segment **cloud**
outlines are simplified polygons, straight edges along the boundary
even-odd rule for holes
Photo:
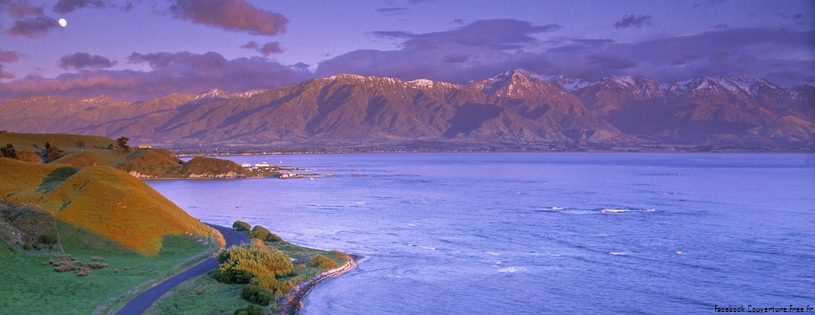
[[[531,34],[547,32],[558,30],[561,26],[554,24],[535,26],[528,22],[508,19],[498,19],[494,20],[480,20],[454,30],[449,31],[418,34],[396,31],[379,31],[372,34],[382,37],[406,38],[404,45],[417,48],[424,47],[432,47],[437,44],[455,43],[467,46],[486,46],[498,49],[520,49],[524,44],[537,41]]]
[[[483,79],[505,71],[521,68],[545,75],[563,74],[591,81],[598,80],[606,76],[636,74],[650,77],[659,82],[687,79],[700,76],[717,76],[748,75],[767,79],[781,86],[815,83],[811,69],[815,68],[815,31],[798,31],[790,29],[746,28],[714,29],[698,34],[667,37],[637,42],[620,42],[610,39],[568,38],[555,34],[539,40],[531,36],[542,28],[517,22],[485,23],[479,21],[450,31],[418,34],[403,32],[376,32],[375,35],[403,40],[399,49],[390,51],[356,50],[318,63],[315,72],[317,76],[324,76],[345,73],[395,77],[406,80],[424,78],[458,83]],[[519,49],[504,49],[512,46]]]
[[[0,13],[7,9],[12,18],[19,19],[28,16],[32,16],[43,15],[43,9],[39,7],[30,4],[25,0],[18,0],[16,1],[0,1]]]
[[[636,62],[628,58],[623,57],[611,54],[604,54],[587,55],[586,58],[589,64],[595,64],[607,69],[625,69],[632,68],[636,66]]]
[[[149,71],[115,70],[92,70],[62,74],[53,79],[31,76],[7,82],[0,82],[0,94],[5,100],[40,95],[49,95],[72,98],[90,97],[104,94],[118,99],[129,100],[148,99],[167,95],[171,93],[199,93],[216,87],[229,91],[242,91],[261,88],[272,88],[298,82],[309,77],[308,73],[259,57],[248,58],[226,59],[218,53],[210,52],[199,54],[187,52],[160,52],[146,54],[134,53],[128,58],[130,63],[148,63],[153,69]]]
[[[12,51],[6,51],[0,50],[0,79],[11,79],[15,77],[13,74],[3,71],[3,63],[14,62],[18,61],[22,55],[16,52]]]
[[[106,7],[106,1],[100,0],[59,0],[55,5],[53,9],[54,13],[66,14],[78,9],[86,8],[102,8]]]
[[[254,50],[260,52],[262,55],[267,56],[274,53],[283,53],[283,49],[280,46],[279,42],[275,41],[266,43],[261,46],[261,45],[254,41],[250,41],[250,42],[244,45],[240,46],[240,48],[244,48]]]
[[[0,50],[0,63],[13,62],[15,62],[19,60],[19,59],[22,55],[16,52],[12,51],[6,51]]]
[[[14,75],[7,72],[3,71],[2,66],[2,64],[0,64],[0,79],[12,79],[16,77]]]
[[[48,31],[59,27],[58,22],[52,18],[45,16],[37,16],[33,17],[28,17],[15,21],[14,25],[9,29],[9,33],[14,36],[22,36],[30,38],[42,37],[47,35]]]
[[[60,58],[60,67],[63,69],[68,70],[72,68],[77,70],[81,70],[89,68],[96,69],[100,69],[112,67],[116,62],[102,56],[96,55],[91,55],[87,53],[79,52],[73,54],[64,56]]]
[[[652,17],[651,15],[636,15],[632,14],[630,15],[625,15],[621,20],[616,22],[614,25],[615,28],[622,28],[635,27],[639,28],[645,25],[651,25],[650,21]]]
[[[197,24],[201,24],[235,32],[244,32],[255,35],[274,35],[285,32],[285,26],[288,22],[287,18],[279,14],[258,8],[248,3],[244,0],[174,0],[170,12],[177,18]]]
[[[401,7],[393,7],[389,8],[380,8],[375,11],[379,12],[396,12],[409,10],[409,8]]]
[[[468,61],[470,57],[471,56],[464,54],[460,54],[452,53],[443,57],[442,60],[443,62],[452,63],[463,63]]]

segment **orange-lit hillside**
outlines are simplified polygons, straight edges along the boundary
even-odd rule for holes
[[[83,168],[55,165],[32,164],[0,157],[0,195],[6,195],[6,200],[11,203],[28,203],[37,205],[54,213],[59,220],[91,232],[139,253],[146,255],[156,255],[161,248],[161,240],[164,235],[190,233],[200,236],[206,237],[212,234],[223,244],[223,239],[221,235],[188,214],[140,180],[114,168],[103,166],[92,166]]]

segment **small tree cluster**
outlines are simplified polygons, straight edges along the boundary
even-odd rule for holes
[[[62,150],[61,150],[56,146],[46,143],[46,148],[47,146],[46,153],[46,162],[50,162],[62,157]]]
[[[260,276],[253,278],[250,282],[250,284],[259,286],[264,288],[271,292],[275,292],[283,295],[287,293],[291,290],[291,286],[286,282],[278,281],[276,277],[272,276]]]
[[[245,285],[241,296],[245,299],[253,303],[263,305],[267,305],[273,301],[274,301],[274,294],[270,291],[258,285],[250,284]]]
[[[55,244],[57,243],[57,239],[54,237],[50,235],[40,235],[38,238],[38,242],[42,244],[49,245]]]
[[[239,220],[234,222],[232,228],[237,231],[244,231],[249,232],[251,229],[251,225],[248,223],[243,221],[239,221]]]
[[[338,267],[338,264],[333,260],[329,258],[322,255],[319,255],[310,260],[309,265],[312,267],[326,269],[330,269]]]
[[[228,283],[249,283],[252,278],[260,276],[277,276],[291,274],[294,270],[290,257],[284,253],[276,249],[267,249],[246,245],[241,246],[234,246],[220,251],[215,256],[219,263],[219,267],[216,271],[216,279],[221,282]]]
[[[116,139],[117,145],[119,152],[126,152],[130,150],[130,146],[126,143],[130,139],[128,138],[123,136]]]
[[[2,154],[0,157],[5,157],[10,158],[17,159],[17,155],[16,150],[13,146],[13,145],[9,143],[4,147],[0,147],[0,151]]]
[[[272,242],[279,242],[284,240],[277,235],[271,232],[267,228],[257,225],[251,230],[250,238],[260,239],[260,240]]]

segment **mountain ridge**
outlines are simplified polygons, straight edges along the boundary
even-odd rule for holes
[[[513,70],[483,80],[457,84],[423,79],[408,81],[392,78],[343,74],[308,80],[284,87],[229,93],[216,88],[199,94],[172,94],[154,99],[129,103],[102,96],[72,101],[54,97],[33,97],[0,103],[0,129],[21,132],[56,132],[130,137],[134,142],[173,146],[224,144],[260,145],[277,142],[319,146],[334,142],[355,142],[376,145],[408,141],[473,142],[492,143],[521,142],[580,145],[661,144],[713,145],[812,148],[815,132],[810,124],[815,123],[815,87],[809,85],[781,88],[766,80],[747,77],[705,77],[659,84],[649,78],[635,75],[606,77],[594,83],[561,76],[542,76],[523,70]]]

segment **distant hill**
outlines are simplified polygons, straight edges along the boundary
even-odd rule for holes
[[[33,164],[6,158],[0,158],[0,194],[4,203],[19,204],[30,204],[53,213],[55,218],[64,223],[92,233],[136,252],[146,255],[157,255],[161,247],[162,236],[190,233],[202,237],[214,236],[221,237],[218,233],[185,212],[140,180],[126,173],[107,166],[91,166],[82,168],[52,164]]]
[[[716,78],[706,77],[660,84],[643,76],[615,76],[592,82],[560,76],[546,77],[517,69],[484,80],[458,84],[425,80],[404,81],[392,78],[338,75],[269,90],[257,90],[232,94],[216,89],[196,95],[175,94],[157,99],[128,103],[102,96],[90,99],[68,100],[51,97],[36,97],[0,103],[0,126],[10,131],[72,133],[130,137],[134,143],[160,144],[175,147],[280,145],[323,147],[360,144],[378,148],[397,143],[454,143],[587,145],[651,144],[718,145],[747,148],[758,147],[815,148],[815,87],[810,85],[782,88],[762,79],[743,77]]]
[[[45,158],[45,143],[58,147],[62,153],[62,156],[48,163],[82,168],[92,166],[107,166],[115,168],[140,178],[231,178],[258,175],[244,169],[232,161],[202,157],[193,159],[193,163],[188,165],[169,150],[163,149],[143,149],[117,150],[115,141],[106,137],[69,134],[39,134],[4,132],[0,134],[0,143],[11,144],[20,152],[27,151],[34,155],[24,159],[21,154],[17,154],[19,159],[31,162],[42,162]]]

